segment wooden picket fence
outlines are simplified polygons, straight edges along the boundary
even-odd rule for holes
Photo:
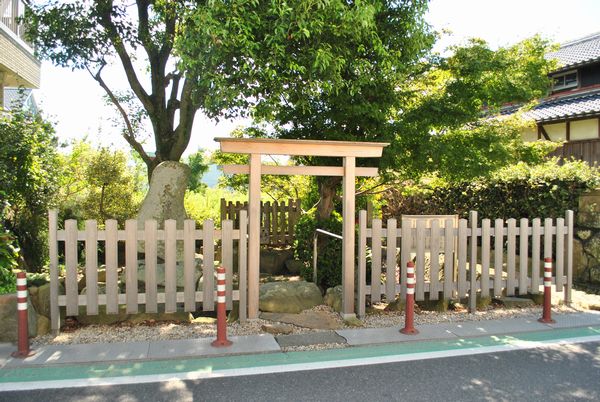
[[[449,217],[441,220],[431,216],[421,219],[414,217],[407,219],[398,227],[396,219],[387,219],[387,228],[383,228],[381,219],[374,219],[368,229],[367,211],[359,211],[358,251],[358,296],[357,313],[363,317],[365,313],[365,297],[370,294],[372,302],[380,302],[383,295],[389,302],[399,294],[404,298],[406,293],[406,263],[410,260],[416,260],[416,301],[424,300],[427,292],[430,300],[437,300],[441,294],[444,299],[469,296],[469,305],[474,311],[476,298],[470,296],[479,293],[482,297],[501,296],[504,289],[507,296],[530,293],[538,294],[543,283],[541,264],[546,257],[553,258],[553,281],[557,292],[564,291],[565,302],[570,302],[573,270],[573,211],[566,211],[565,218],[549,219],[520,219],[496,220],[483,219],[479,228],[476,212],[471,212],[468,220]],[[371,249],[370,278],[366,278],[367,268],[367,252]],[[429,273],[425,270],[427,257],[429,257]]]
[[[300,200],[289,199],[287,203],[283,202],[261,202],[261,243],[273,246],[279,246],[290,245],[293,243],[296,224],[301,215]],[[220,209],[221,217],[221,221],[229,219],[234,221],[234,228],[239,229],[239,221],[240,211],[244,210],[248,211],[248,203],[226,201],[225,199],[221,199],[221,205]]]
[[[78,230],[77,220],[65,220],[63,229],[58,230],[58,211],[49,211],[49,236],[51,308],[51,329],[57,333],[60,326],[59,307],[66,307],[66,316],[77,316],[80,312],[80,306],[85,306],[86,315],[97,315],[101,306],[106,306],[107,314],[119,314],[119,305],[125,305],[127,313],[138,314],[140,305],[144,306],[144,312],[154,313],[159,311],[159,305],[164,305],[164,312],[177,312],[177,304],[182,304],[185,312],[197,311],[197,303],[201,302],[203,311],[213,311],[216,298],[216,282],[214,278],[215,256],[215,243],[220,242],[219,264],[226,268],[226,296],[227,308],[231,309],[234,300],[239,301],[240,320],[244,321],[247,316],[247,292],[233,289],[233,254],[235,240],[238,248],[238,269],[239,289],[247,290],[247,213],[242,210],[239,216],[240,226],[234,230],[232,220],[223,220],[221,230],[215,229],[212,220],[205,221],[202,229],[196,229],[194,220],[184,220],[183,229],[177,229],[175,220],[165,220],[164,229],[158,229],[157,221],[151,220],[146,221],[142,230],[138,229],[138,223],[135,219],[126,221],[124,230],[119,230],[115,220],[106,220],[103,230],[98,230],[98,223],[93,220],[85,221],[85,230]],[[118,242],[125,242],[125,292],[119,291]],[[140,293],[138,281],[138,248],[142,244],[144,248],[145,280],[145,290]],[[202,289],[196,289],[196,243],[202,241]],[[106,281],[99,287],[98,274],[98,245],[104,246]],[[59,295],[59,245],[64,242],[64,293]],[[164,288],[157,286],[156,270],[158,258],[164,259]],[[183,269],[184,286],[182,291],[176,287],[177,269]],[[79,294],[78,284],[81,274],[85,277],[86,294]],[[84,262],[77,261],[79,249],[85,250]],[[182,261],[176,256],[183,245]],[[160,257],[157,252],[159,245],[165,254]],[[84,267],[81,273],[80,266],[81,262]]]

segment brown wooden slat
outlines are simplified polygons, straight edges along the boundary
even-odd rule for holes
[[[458,229],[458,294],[459,298],[465,297],[467,290],[466,271],[467,249],[467,221],[464,219],[460,219]]]
[[[240,218],[238,250],[239,292],[239,318],[241,323],[245,323],[247,319],[247,224],[247,211],[243,209],[240,213]]]
[[[225,266],[226,274],[226,306],[227,310],[231,310],[233,305],[232,301],[233,281],[233,221],[227,220],[222,222],[221,257],[221,263],[224,268]]]
[[[529,254],[528,242],[529,222],[527,218],[520,219],[519,236],[519,295],[523,295],[527,294],[528,282],[528,252]]]
[[[386,298],[388,302],[395,300],[396,292],[396,280],[397,258],[397,220],[392,218],[387,220],[386,243]],[[366,231],[366,224],[365,229]]]
[[[214,228],[213,220],[205,220],[203,227],[203,245],[202,249],[203,253],[203,290],[204,294],[203,307],[203,311],[213,311],[215,302],[213,292],[215,288],[214,275],[214,240],[213,236]]]
[[[138,313],[138,272],[137,249],[137,220],[127,220],[125,225],[126,239],[126,296],[127,304],[126,309],[127,313]]]
[[[538,217],[532,220],[532,252],[531,289],[532,294],[538,294],[540,285],[540,248],[541,226],[541,221]]]
[[[513,218],[507,220],[507,230],[508,228],[507,237],[507,285],[506,292],[507,296],[511,296],[515,295],[516,279],[515,275],[516,271],[516,220]]]
[[[157,266],[157,228],[158,226],[156,220],[147,220],[145,223],[144,248],[145,256],[145,286],[146,300],[145,311],[148,313],[158,313],[157,296],[157,276],[156,272]]]
[[[499,298],[502,294],[502,287],[503,265],[503,238],[504,224],[502,219],[496,219],[494,223],[494,296]]]
[[[172,219],[165,221],[164,225],[165,229],[165,291],[166,295],[165,302],[165,312],[176,312],[177,308],[176,303],[176,270],[178,269],[177,264],[177,243],[175,235],[176,233],[176,221]]]
[[[364,209],[359,212],[359,227],[357,243],[358,251],[357,250],[358,266],[358,281],[357,292],[358,292],[357,299],[358,297],[357,313],[360,318],[365,317],[366,291],[366,262],[367,254],[366,256],[367,248],[367,213]]]
[[[431,235],[430,248],[430,276],[429,280],[430,284],[429,289],[429,296],[430,300],[438,300],[440,287],[439,284],[439,260],[440,238],[440,223],[438,219],[433,219],[431,222],[431,227],[430,231]]]
[[[482,219],[482,251],[481,264],[482,268],[481,277],[481,298],[489,297],[490,292],[489,279],[490,257],[490,233],[491,223],[489,219]]]
[[[77,231],[77,222],[74,220],[66,220],[65,225],[66,238],[65,247],[65,266],[66,276],[65,283],[67,303],[66,308],[67,315],[72,316],[78,315],[78,278]]]
[[[184,290],[184,310],[188,312],[196,311],[196,306],[195,295],[196,291],[195,274],[196,267],[195,260],[195,220],[185,220],[184,223]],[[204,278],[205,283],[210,278]],[[206,260],[204,260],[204,264],[206,264]]]
[[[382,221],[379,219],[374,219],[372,225],[372,252],[371,275],[371,300],[373,303],[377,303],[381,301],[381,246],[382,246],[381,237]]]
[[[455,245],[458,243],[455,241],[454,230],[454,220],[449,218],[445,220],[444,237],[444,298],[448,299],[453,297],[454,279],[454,275],[455,269],[454,265],[455,259]]]
[[[94,220],[86,220],[85,225],[86,234],[85,247],[85,262],[86,284],[86,311],[87,315],[98,315],[98,240],[97,242],[98,234],[97,222]]]

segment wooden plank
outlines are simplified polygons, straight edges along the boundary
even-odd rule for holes
[[[481,264],[482,268],[481,277],[481,297],[485,298],[489,297],[490,293],[489,279],[490,257],[490,237],[491,221],[488,219],[482,219],[482,244],[481,251],[482,249]]]
[[[372,303],[377,303],[381,301],[381,260],[382,254],[381,250],[382,246],[381,235],[382,223],[381,219],[374,219],[372,223],[372,253],[371,276],[371,299]]]
[[[137,241],[138,237],[137,222],[136,220],[127,220],[125,225],[126,243],[125,249],[126,253],[126,268],[125,272],[126,290],[126,309],[127,313],[138,313],[138,272],[137,249]]]
[[[503,264],[503,252],[504,244],[503,237],[504,227],[504,223],[502,219],[496,219],[494,223],[494,296],[498,297],[502,296]]]
[[[156,278],[157,258],[157,224],[156,220],[147,220],[145,223],[144,248],[145,256],[145,286],[146,300],[145,311],[148,313],[158,313],[157,298],[157,282]]]
[[[176,296],[177,290],[176,286],[177,270],[177,259],[176,220],[172,219],[164,221],[165,233],[165,312],[169,313],[177,311],[176,300]]]
[[[195,233],[195,220],[184,220],[184,259],[183,263],[184,275],[184,310],[187,312],[191,312],[196,310],[195,292],[196,292],[195,274],[196,267],[195,260],[195,248],[196,244]],[[206,282],[212,280],[213,277],[209,278],[204,277],[204,284],[206,290]],[[205,255],[205,257],[203,263],[205,267],[207,263]],[[203,229],[203,234],[206,232]]]
[[[440,223],[438,219],[433,219],[430,224],[430,261],[429,296],[430,300],[438,300],[440,287],[439,284],[439,260],[440,238]]]
[[[573,280],[573,253],[574,231],[574,214],[572,210],[567,210],[566,213],[567,237],[566,256],[566,266],[567,274],[566,272],[567,279],[565,289],[565,293],[564,298],[567,305],[571,305],[571,296]],[[600,133],[600,117],[598,121],[599,135]]]
[[[532,262],[531,277],[531,294],[538,294],[540,285],[540,248],[541,226],[541,220],[538,218],[534,218],[532,222],[532,254],[531,258]]]
[[[478,243],[477,236],[477,211],[470,211],[469,216],[469,226],[471,230],[471,234],[469,243],[470,247],[469,270],[469,276],[470,280],[469,287],[469,311],[472,313],[476,312],[477,278],[477,247]]]
[[[105,223],[105,232],[106,236],[105,245],[106,284],[106,312],[109,314],[118,314],[118,295],[119,291],[118,286],[118,222],[115,220],[107,220]]]
[[[559,292],[563,291],[564,282],[564,243],[565,239],[564,228],[564,218],[557,218],[556,221],[556,287],[556,291]]]
[[[50,312],[51,330],[56,336],[60,328],[60,315],[58,301],[59,294],[58,293],[59,280],[58,267],[58,241],[57,237],[58,225],[58,210],[50,210],[48,216],[48,225],[49,230],[48,234],[49,252],[50,289]]]
[[[444,283],[443,296],[446,300],[453,297],[454,279],[454,260],[455,244],[456,244],[454,232],[454,220],[449,218],[445,220],[444,235]]]
[[[294,237],[294,232],[295,218],[294,220],[295,212],[295,204],[294,200],[290,199],[288,199],[288,210],[287,229],[286,244],[292,244]]]
[[[213,293],[215,288],[214,275],[214,239],[213,235],[214,231],[214,225],[212,220],[205,220],[203,227],[203,248],[202,246],[203,254],[203,290],[204,294],[203,307],[203,311],[214,311],[214,307],[215,301]]]
[[[387,220],[386,258],[386,299],[388,303],[395,300],[396,294],[396,278],[397,256],[397,220],[393,218]]]
[[[97,222],[94,220],[86,220],[85,225],[86,236],[85,245],[85,268],[86,290],[86,315],[98,315],[98,263],[97,259],[98,247],[98,243],[97,239],[98,235]]]
[[[288,210],[283,201],[282,206],[282,208],[280,208],[280,212],[279,231],[280,236],[279,238],[282,245],[286,244],[286,237],[287,221],[286,216],[287,218],[287,212]]]
[[[358,302],[357,308],[358,316],[362,318],[365,316],[366,292],[366,275],[367,243],[367,213],[364,209],[359,212],[359,226],[357,247],[358,247],[357,253],[358,263],[358,287],[357,289],[358,293],[357,298]]]
[[[259,285],[260,242],[260,231],[261,227],[260,216],[260,192],[261,170],[261,160],[260,153],[250,154],[249,200],[248,209],[249,226],[248,227],[248,319],[258,319]]]
[[[248,262],[247,253],[247,211],[245,210],[240,211],[239,224],[239,233],[240,231],[238,246],[238,259],[239,281],[239,315],[240,323],[245,323],[247,319],[247,260]]]
[[[227,219],[227,209],[226,211],[227,205],[226,200],[223,198],[221,198],[220,201],[220,214],[221,222]]]
[[[65,285],[67,301],[66,312],[68,316],[74,316],[78,315],[78,266],[77,233],[77,220],[66,220],[65,225],[66,238],[65,245],[65,266],[66,274]]]
[[[527,218],[520,218],[519,237],[519,295],[526,295],[529,281],[528,278],[528,259],[529,249],[528,244],[529,222]]]
[[[458,297],[460,298],[465,297],[467,290],[466,269],[467,247],[467,221],[464,219],[460,219],[458,227]]]
[[[327,176],[331,177],[338,176],[343,176],[343,168],[336,166],[283,166],[261,165],[262,174],[279,175],[298,175],[321,176]],[[228,164],[220,166],[224,174],[249,174],[249,165],[235,165]],[[356,167],[356,175],[362,177],[378,177],[378,168],[366,167]]]
[[[355,174],[356,160],[354,156],[348,157],[343,158],[344,172],[343,181],[342,185],[343,191],[342,201],[343,205],[343,223],[342,234],[343,238],[342,249],[342,286],[343,290],[342,307],[341,313],[343,318],[355,317],[354,300],[355,240],[355,184],[356,178]]]
[[[227,220],[222,222],[221,254],[221,263],[226,271],[226,309],[231,310],[233,306],[232,294],[233,290],[233,235],[232,237],[233,229],[233,220]]]
[[[507,283],[506,292],[507,296],[515,296],[516,278],[515,276],[516,272],[516,220],[513,218],[507,220],[507,230],[508,228],[507,237]]]
[[[424,283],[425,261],[425,220],[418,220],[416,223],[416,262],[415,267],[416,275],[416,279],[415,300],[424,300]]]
[[[218,137],[214,140],[220,143],[220,148],[222,152],[232,153],[251,154],[286,155],[345,157],[381,157],[383,148],[390,144],[386,143],[342,141],[308,140],[282,139],[254,138],[242,138]]]

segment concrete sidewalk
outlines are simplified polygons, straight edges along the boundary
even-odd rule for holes
[[[320,332],[275,337],[268,334],[232,337],[233,345],[225,348],[216,348],[211,346],[212,338],[205,338],[182,340],[100,344],[50,345],[36,348],[33,356],[23,359],[12,358],[10,354],[16,350],[16,346],[9,344],[0,344],[0,370],[8,370],[18,368],[50,367],[73,364],[92,364],[97,363],[157,361],[171,359],[184,359],[236,355],[248,355],[281,352],[281,347],[327,343],[345,343],[349,346],[358,346],[443,340],[454,340],[495,335],[508,335],[513,333],[546,332],[550,335],[552,331],[568,328],[600,327],[600,312],[584,312],[569,314],[554,314],[555,324],[542,324],[536,320],[525,318],[498,320],[476,321],[418,326],[419,335],[404,335],[399,332],[400,327],[378,328],[362,328]]]

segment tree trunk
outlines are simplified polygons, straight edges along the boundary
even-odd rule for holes
[[[329,219],[334,209],[334,204],[336,199],[336,195],[337,189],[342,181],[341,177],[328,177],[319,181],[319,189],[320,199],[317,205],[317,220],[321,221]]]

